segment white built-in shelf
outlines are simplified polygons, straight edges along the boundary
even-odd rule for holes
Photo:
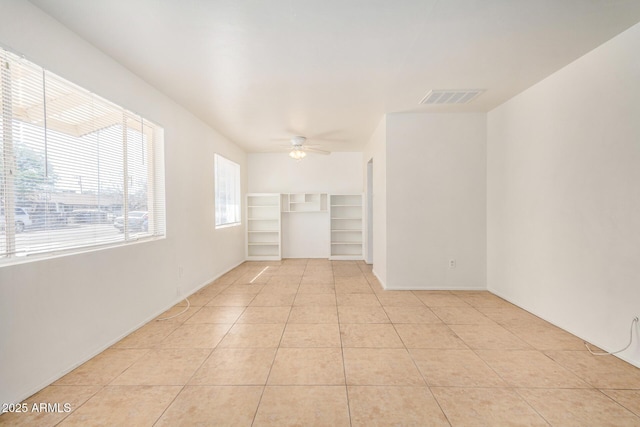
[[[330,204],[330,229],[331,233],[330,248],[330,259],[337,260],[356,260],[363,259],[364,248],[363,229],[363,211],[362,194],[353,194],[335,195],[333,194],[329,196]]]
[[[304,212],[327,212],[327,201],[328,195],[325,193],[285,193],[281,195],[281,208],[283,213]]]
[[[247,260],[280,260],[282,255],[282,240],[281,227],[282,215],[286,215],[300,212],[309,213],[328,213],[330,242],[329,256],[332,260],[363,260],[364,248],[363,225],[363,199],[362,194],[352,194],[330,195],[323,193],[254,193],[247,195],[246,211],[247,225]]]
[[[246,256],[247,260],[281,260],[281,220],[280,193],[255,193],[247,195],[247,237]]]

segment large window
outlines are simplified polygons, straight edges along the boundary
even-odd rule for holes
[[[216,228],[240,224],[241,211],[240,166],[236,163],[225,158],[215,153],[215,222]]]
[[[0,264],[35,255],[43,255],[125,242],[165,235],[162,142],[162,129],[145,119],[103,99],[8,51],[0,49]]]

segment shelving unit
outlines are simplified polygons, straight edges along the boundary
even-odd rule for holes
[[[246,248],[247,260],[281,260],[281,201],[280,194],[276,193],[254,193],[247,195],[247,250]]]
[[[320,244],[320,253],[324,252],[329,243],[329,258],[333,260],[362,260],[364,255],[363,212],[363,194],[341,194],[329,195],[325,193],[252,193],[247,195],[246,208],[247,221],[246,260],[274,261],[282,258],[282,245],[284,240],[287,251],[295,247],[299,251],[303,248],[316,247]],[[292,230],[308,230],[302,235]],[[319,215],[298,215],[298,213],[315,213]],[[327,237],[327,227],[329,232]]]
[[[288,213],[289,212],[327,212],[327,201],[328,195],[325,193],[286,193],[281,195],[281,202],[282,212]]]
[[[363,227],[363,198],[361,194],[347,194],[343,195],[330,195],[330,259],[335,260],[356,260],[363,259],[364,250]]]

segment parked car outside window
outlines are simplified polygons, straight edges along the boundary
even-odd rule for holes
[[[148,231],[148,211],[132,211],[128,213],[128,225],[129,231]],[[120,216],[115,219],[113,224],[120,232],[124,232],[124,216]]]
[[[21,233],[27,228],[32,226],[32,221],[29,215],[25,209],[20,207],[15,207],[15,215],[14,219],[15,223],[15,229],[16,233]],[[6,223],[5,214],[4,208],[0,208],[0,227],[4,228]]]
[[[74,223],[89,223],[93,224],[106,223],[107,221],[107,212],[97,209],[79,209],[71,211],[68,215],[69,220]]]

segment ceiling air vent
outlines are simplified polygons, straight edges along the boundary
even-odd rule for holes
[[[420,104],[431,105],[462,104],[466,104],[474,99],[484,91],[480,89],[475,89],[471,90],[430,90],[420,102]]]

